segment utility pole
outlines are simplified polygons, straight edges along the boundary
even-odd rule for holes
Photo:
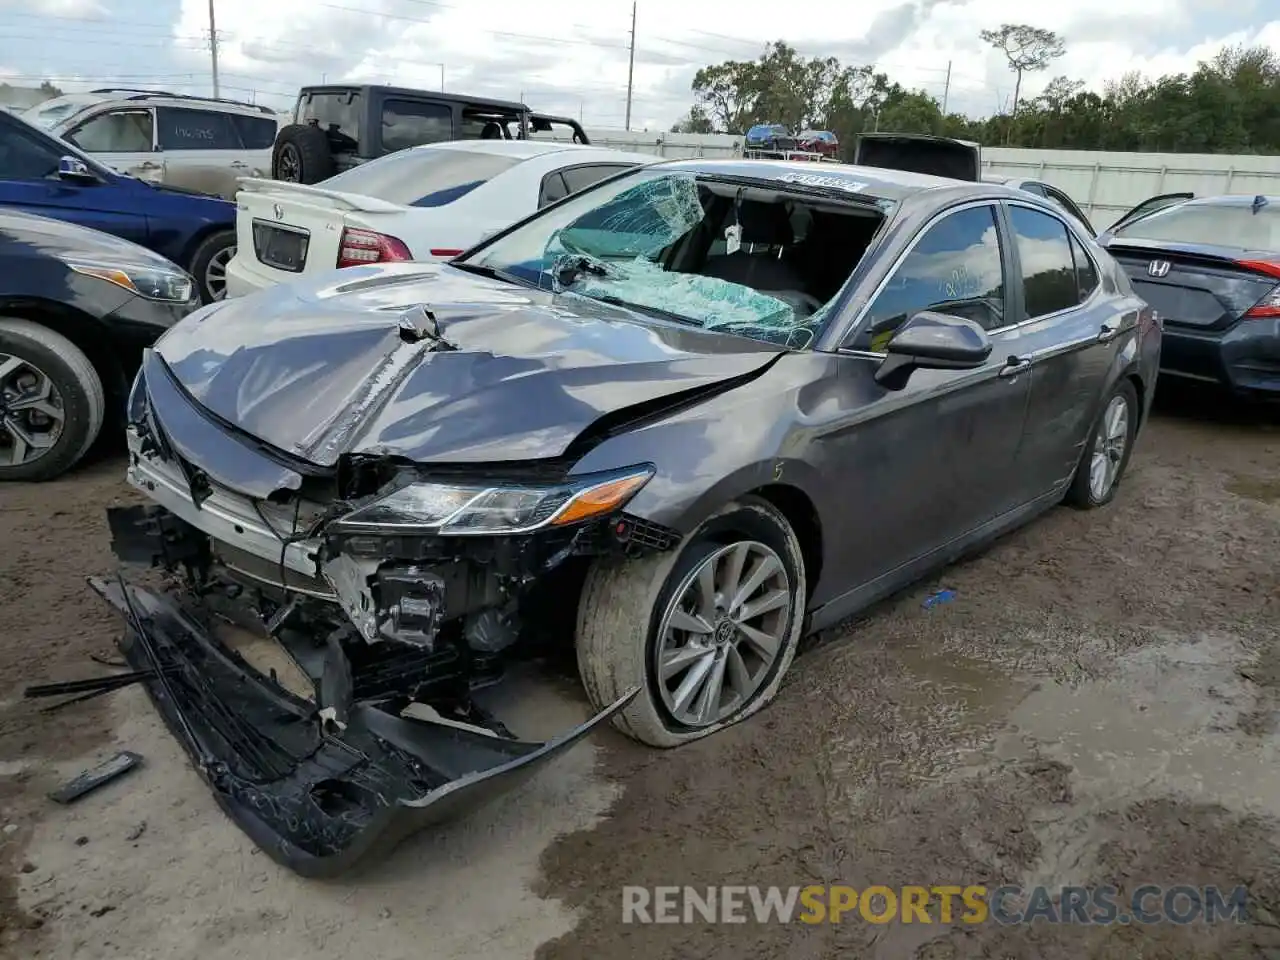
[[[220,97],[220,90],[218,64],[218,39],[216,26],[214,0],[208,0],[208,12],[209,24],[213,95],[215,99]]]
[[[440,89],[443,93],[445,89],[445,64],[441,62],[440,67]]]
[[[630,131],[632,104],[635,43],[636,15],[637,3],[633,1],[632,22],[630,35],[628,81],[625,122],[625,130]]]
[[[946,117],[949,95],[949,90],[951,77],[952,61],[948,61],[945,85],[944,88],[944,95],[942,105],[942,114]]]

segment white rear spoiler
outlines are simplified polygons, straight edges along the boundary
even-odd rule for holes
[[[300,199],[308,197],[327,199],[340,208],[354,211],[384,213],[396,213],[404,211],[404,206],[361,195],[326,189],[320,186],[300,184],[292,182],[250,177],[242,177],[237,180],[240,190],[251,193],[293,195]]]

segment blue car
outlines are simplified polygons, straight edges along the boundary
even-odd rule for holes
[[[225,294],[225,269],[235,252],[235,204],[229,201],[141,180],[107,168],[73,146],[34,127],[16,115],[0,112],[0,206],[69,222],[108,233],[150,249],[187,270],[195,280],[202,302],[220,300]]]
[[[776,152],[783,152],[797,149],[797,140],[786,126],[779,124],[758,124],[751,127],[745,135],[746,149]]]

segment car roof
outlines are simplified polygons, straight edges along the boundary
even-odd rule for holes
[[[299,95],[331,92],[340,93],[355,91],[367,91],[376,92],[385,97],[399,97],[415,99],[427,99],[493,109],[504,112],[527,112],[531,109],[521,102],[471,96],[464,94],[449,93],[418,88],[408,88],[371,84],[322,84],[300,87]]]
[[[1268,205],[1280,203],[1280,197],[1262,194],[1232,194],[1212,196],[1196,197],[1180,201],[1180,205],[1193,206],[1207,205],[1212,206],[1253,206],[1258,196],[1262,196]]]
[[[773,180],[784,186],[788,181],[802,185],[806,181],[795,177],[820,177],[830,181],[829,185],[838,189],[843,188],[888,200],[899,200],[924,190],[943,187],[953,187],[966,182],[940,177],[887,168],[857,166],[843,163],[816,163],[805,161],[732,159],[734,160],[693,159],[668,161],[663,168],[724,177],[747,177],[759,180]]]
[[[456,151],[497,155],[523,160],[555,153],[570,152],[580,152],[586,157],[595,155],[621,157],[643,157],[651,161],[661,159],[653,155],[623,152],[602,147],[547,140],[516,140],[494,139],[489,140],[467,139],[424,144],[409,149],[416,151]]]

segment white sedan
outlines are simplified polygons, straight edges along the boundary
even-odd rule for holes
[[[237,253],[227,267],[227,297],[243,296],[275,284],[331,269],[394,260],[441,261],[451,259],[493,233],[547,205],[624,170],[659,160],[657,156],[547,141],[468,140],[436,143],[403,150],[352,168],[315,185],[243,177],[237,197]]]

